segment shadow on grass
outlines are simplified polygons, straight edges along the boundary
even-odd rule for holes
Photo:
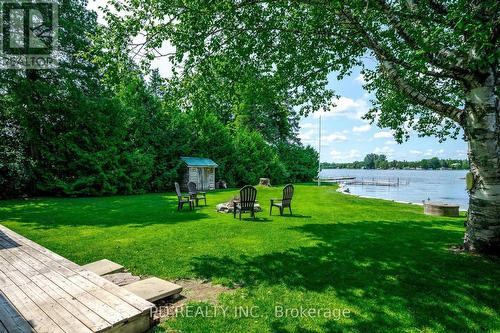
[[[247,218],[242,218],[241,222],[249,222],[262,223],[266,223],[273,222],[273,220],[263,217],[257,217],[254,219],[250,217],[245,217]]]
[[[95,200],[95,198],[33,199],[25,202],[13,201],[3,201],[0,210],[0,222],[4,219],[28,225],[33,225],[35,229],[50,229],[69,226],[81,226],[112,227],[117,226],[140,227],[161,224],[173,224],[197,221],[210,217],[205,211],[212,208],[208,206],[201,206],[190,211],[186,206],[182,211],[177,211],[177,197],[170,195],[163,195],[153,194],[152,195],[105,197]]]
[[[495,310],[500,308],[498,282],[500,271],[498,263],[479,257],[455,254],[447,250],[447,246],[455,243],[461,238],[461,233],[442,229],[449,224],[457,225],[452,221],[445,220],[437,222],[420,221],[414,222],[362,221],[346,224],[310,224],[289,228],[304,233],[318,241],[318,246],[297,248],[284,252],[253,257],[245,255],[234,257],[201,256],[192,261],[193,273],[199,277],[208,279],[222,278],[247,287],[267,285],[283,285],[294,291],[327,292],[344,302],[360,310],[362,316],[355,317],[348,330],[368,331],[392,329],[397,331],[409,327],[401,318],[410,318],[411,326],[424,327],[447,331],[481,331],[483,324],[491,327],[497,320]],[[323,329],[329,332],[345,330],[338,322],[329,321]],[[272,322],[274,332],[289,332],[278,322]],[[292,332],[308,332],[295,326]]]
[[[285,214],[281,216],[278,213],[276,216],[285,218],[290,219],[298,218],[301,219],[309,219],[313,217],[309,215],[294,214],[292,215],[288,214]]]
[[[272,222],[274,221],[266,217],[263,217],[262,214],[256,213],[255,218],[255,219],[249,216],[251,215],[247,214],[242,215],[241,221],[239,218],[239,217],[238,213],[235,218],[233,216],[233,220],[235,221],[246,222],[265,223]]]

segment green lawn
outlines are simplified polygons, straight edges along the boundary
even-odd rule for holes
[[[208,194],[208,206],[193,211],[176,212],[176,198],[172,193],[96,198],[13,200],[0,202],[0,223],[79,264],[105,258],[121,263],[135,274],[152,275],[168,279],[198,277],[229,285],[241,286],[234,293],[221,295],[219,305],[229,310],[226,316],[219,315],[211,318],[181,316],[164,324],[159,331],[202,332],[429,332],[500,331],[500,264],[493,260],[449,251],[448,246],[462,242],[464,218],[441,218],[424,216],[420,206],[396,204],[387,201],[363,199],[336,193],[332,186],[297,185],[294,201],[294,216],[268,216],[269,198],[279,196],[280,188],[259,188],[258,199],[265,208],[256,221],[233,219],[232,215],[219,214],[214,211],[215,204],[230,199],[237,191],[222,191]],[[349,317],[302,316],[276,316],[276,306],[286,308],[337,309],[350,311]],[[234,316],[233,308],[252,307],[255,317]]]

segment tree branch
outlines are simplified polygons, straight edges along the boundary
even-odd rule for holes
[[[426,96],[415,89],[402,78],[393,64],[388,61],[381,61],[381,65],[385,73],[397,86],[403,92],[409,97],[415,100],[419,104],[435,111],[441,116],[450,118],[459,124],[463,124],[464,110],[458,108],[435,99]]]
[[[450,118],[460,124],[463,124],[464,111],[460,109],[437,100],[433,98],[428,97],[417,91],[409,84],[401,78],[395,66],[392,55],[385,50],[350,14],[343,10],[343,13],[366,39],[369,45],[369,48],[373,50],[382,67],[385,71],[388,77],[408,96],[413,99],[419,104],[433,110],[442,116]]]
[[[406,30],[389,4],[384,0],[377,0],[383,11],[387,16],[391,25],[392,25],[400,37],[415,51],[423,51],[419,44]],[[463,80],[471,77],[471,73],[469,71],[463,68],[451,65],[442,57],[443,51],[438,54],[427,52],[422,53],[427,60],[427,61],[434,66],[450,73],[448,77]]]

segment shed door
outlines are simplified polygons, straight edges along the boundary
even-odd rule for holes
[[[207,179],[208,185],[207,183],[207,188],[213,190],[211,189],[215,189],[215,168],[208,168],[207,171]]]
[[[203,190],[207,190],[208,188],[208,180],[207,169],[205,168],[198,168],[199,176],[199,183],[197,184],[199,189]]]

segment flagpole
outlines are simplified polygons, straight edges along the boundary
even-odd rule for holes
[[[318,186],[322,185],[321,184],[320,178],[321,166],[321,144],[322,126],[322,117],[320,113],[319,120],[319,125],[318,144],[318,151],[319,155],[318,164]]]

